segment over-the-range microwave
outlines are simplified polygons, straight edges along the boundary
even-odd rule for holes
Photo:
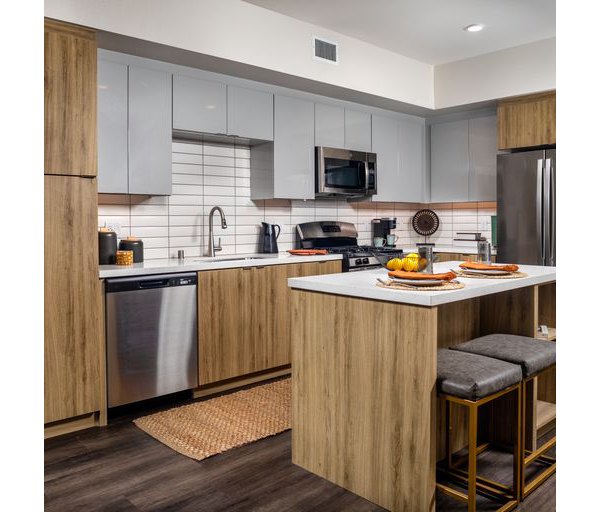
[[[316,157],[315,168],[316,177],[315,182],[316,187],[315,192],[315,197],[345,197],[349,198],[369,196],[376,193],[377,175],[377,159],[375,153],[317,146],[315,150]]]

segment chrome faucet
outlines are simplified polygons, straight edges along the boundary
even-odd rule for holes
[[[214,243],[213,222],[214,213],[217,211],[219,212],[221,219],[221,225],[222,229],[226,229],[227,225],[224,213],[222,209],[218,206],[214,206],[211,210],[209,214],[209,235],[208,256],[215,256],[215,252],[222,251],[221,243],[221,239],[219,236],[219,242],[216,247]]]

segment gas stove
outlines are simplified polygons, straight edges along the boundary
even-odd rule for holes
[[[403,252],[400,248],[365,246],[357,244],[358,236],[356,228],[352,223],[333,221],[317,221],[299,224],[297,228],[301,248],[310,249],[314,248],[325,249],[334,254],[343,254],[342,271],[346,272],[371,269],[380,267],[381,263],[393,258],[402,256]]]

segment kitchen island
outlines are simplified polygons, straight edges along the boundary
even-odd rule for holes
[[[554,326],[555,267],[520,266],[527,277],[516,279],[483,279],[459,278],[466,288],[449,291],[401,291],[376,287],[377,278],[386,278],[386,269],[321,276],[288,279],[292,292],[292,373],[293,381],[292,460],[296,464],[392,511],[417,512],[435,510],[435,463],[443,457],[445,448],[444,429],[445,421],[436,397],[436,350],[482,335],[498,332],[535,337],[540,323]],[[503,440],[502,419],[506,416],[491,409],[481,417],[489,432],[490,439]],[[454,451],[465,445],[464,417],[456,413],[453,427]],[[526,443],[534,447],[536,435],[535,393],[528,393],[532,398]],[[435,264],[435,273],[457,268],[460,261]],[[546,383],[543,388],[548,401],[554,399],[552,387]]]

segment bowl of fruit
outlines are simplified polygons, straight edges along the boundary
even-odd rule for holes
[[[421,257],[416,253],[410,253],[405,256],[401,258],[392,258],[387,262],[386,267],[390,270],[401,270],[409,272],[418,272],[423,270],[427,265],[427,260]]]

